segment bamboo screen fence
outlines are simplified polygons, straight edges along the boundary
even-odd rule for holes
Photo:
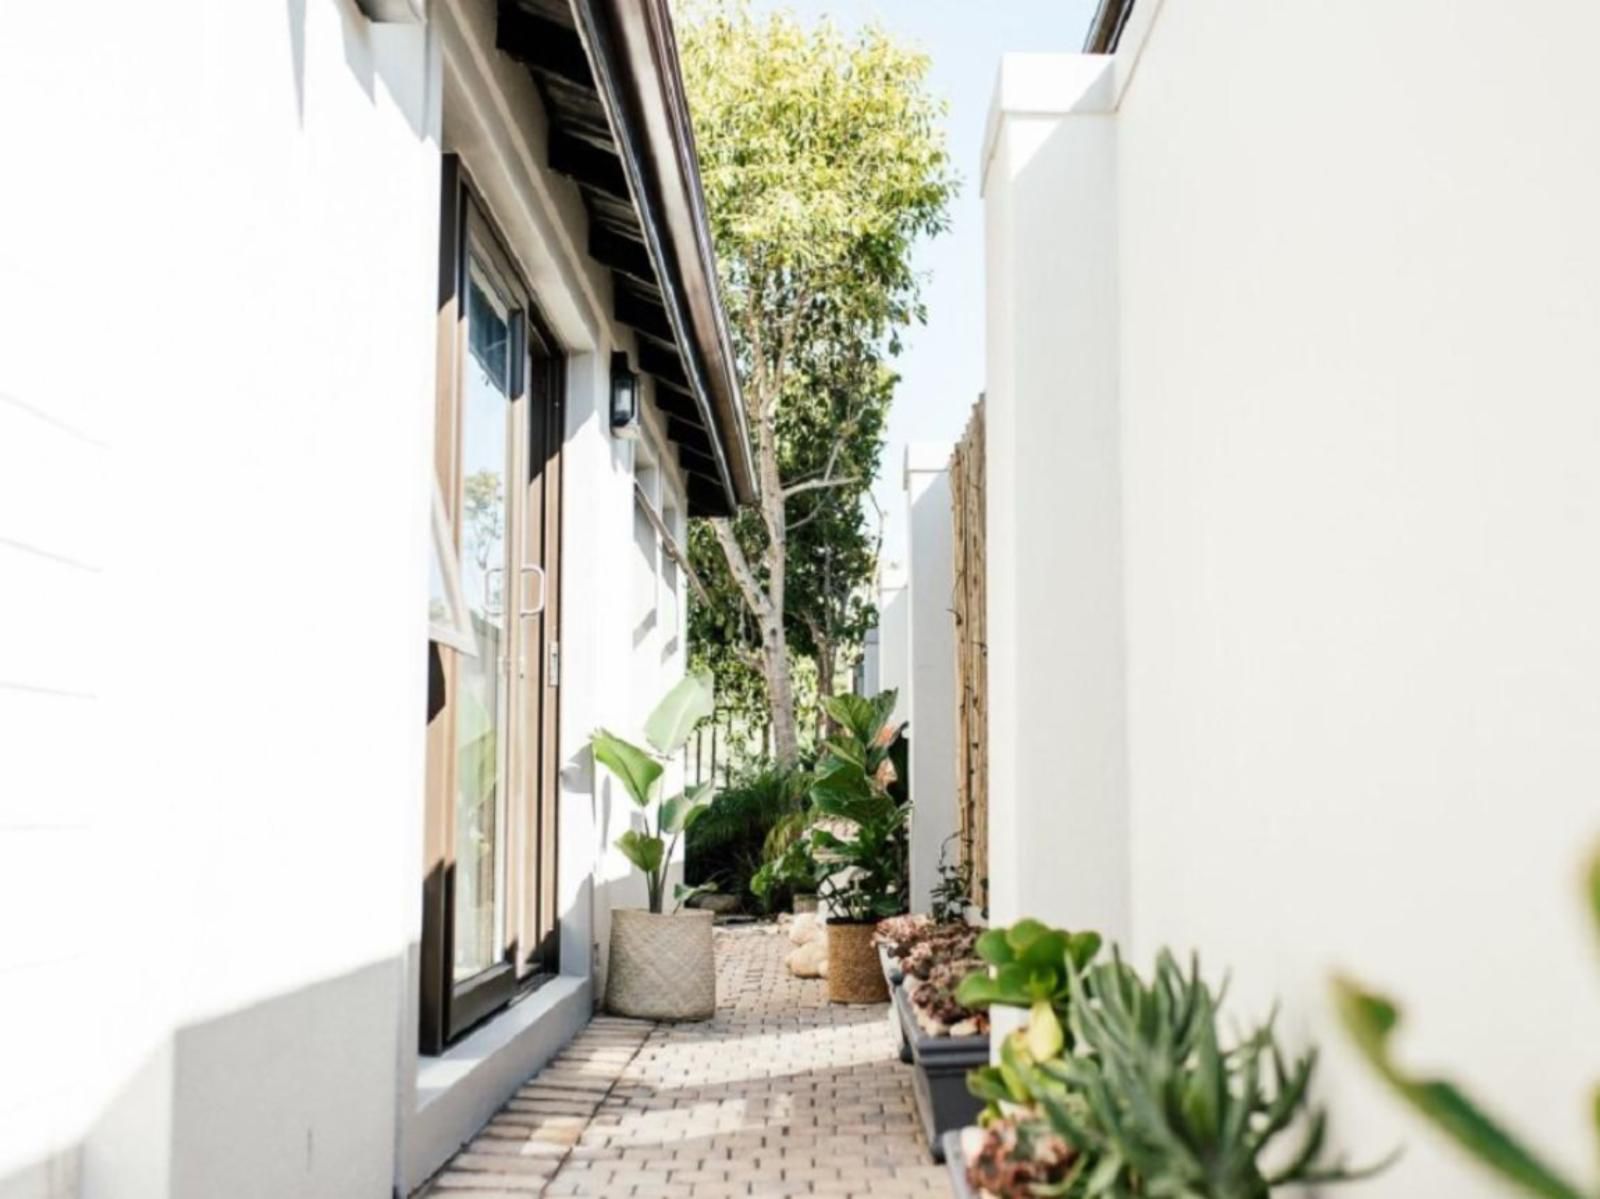
[[[988,883],[988,801],[985,546],[985,439],[984,402],[981,398],[975,406],[967,428],[952,457],[949,472],[954,524],[955,612],[958,692],[957,735],[957,777],[958,835],[962,864],[970,881],[970,897],[986,914]]]

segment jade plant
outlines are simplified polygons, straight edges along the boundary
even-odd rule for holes
[[[600,729],[591,737],[594,759],[613,773],[641,812],[643,828],[630,828],[614,843],[646,878],[649,912],[662,914],[667,871],[678,839],[704,811],[713,789],[710,781],[663,799],[659,795],[668,760],[681,751],[698,724],[714,712],[714,687],[709,671],[691,672],[667,693],[645,722],[644,731],[649,750]],[[690,888],[680,885],[674,890],[677,904],[710,886]]]
[[[1036,920],[1024,919],[1009,927],[992,928],[977,938],[975,952],[991,969],[973,974],[963,981],[956,996],[965,1007],[976,1010],[996,1005],[1029,1009],[1029,1026],[1042,1048],[1063,1035],[1062,1018],[1070,1002],[1073,980],[1084,970],[1100,950],[1102,940],[1098,933],[1053,929]],[[1047,1049],[1036,1056],[1051,1056]]]
[[[1402,1099],[1516,1192],[1546,1199],[1591,1199],[1600,1194],[1600,1187],[1580,1185],[1542,1159],[1463,1091],[1446,1079],[1412,1077],[1393,1059],[1390,1042],[1402,1016],[1398,1005],[1347,978],[1336,978],[1333,985],[1338,1014],[1355,1044],[1383,1081]],[[1586,877],[1586,897],[1596,928],[1600,932],[1600,856],[1598,852],[1590,861]],[[1600,1133],[1600,1091],[1598,1087],[1591,1100],[1596,1130]]]
[[[1052,1006],[1034,1001],[1028,1028],[1005,1038],[997,1067],[974,1072],[968,1081],[975,1093],[990,1101],[983,1120],[992,1133],[1012,1124],[1020,1132],[988,1137],[972,1170],[984,1181],[1013,1175],[1030,1179],[1027,1188],[1008,1193],[1163,1199],[1263,1199],[1281,1185],[1353,1181],[1378,1169],[1354,1171],[1326,1157],[1326,1118],[1309,1100],[1315,1052],[1290,1060],[1279,1045],[1271,1022],[1226,1042],[1218,1027],[1219,999],[1202,979],[1196,962],[1186,971],[1164,951],[1148,984],[1118,957],[1066,973],[1067,1029],[1058,1029]],[[1298,1126],[1300,1143],[1275,1169],[1261,1163],[1271,1145]],[[1048,1153],[1040,1160],[1022,1163],[1004,1160],[1007,1145]]]

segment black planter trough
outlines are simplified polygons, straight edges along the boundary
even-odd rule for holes
[[[887,984],[892,996],[904,975],[898,963],[889,953],[885,946],[879,944],[878,949],[880,961]],[[913,1060],[912,1051],[905,1027],[900,1018],[898,1007],[891,1007],[890,1019],[899,1031],[899,1060],[909,1065]]]
[[[878,950],[884,974],[891,988],[899,985],[903,978],[903,972],[898,962],[890,953],[887,947],[880,943]]]
[[[900,1016],[902,1032],[912,1052],[914,1094],[925,1137],[935,1161],[943,1161],[945,1156],[944,1134],[974,1123],[983,1105],[966,1087],[966,1076],[970,1070],[989,1064],[990,1057],[988,1034],[962,1037],[929,1037],[917,1024],[906,984],[894,989],[893,999]]]
[[[977,1199],[968,1180],[966,1166],[961,1147],[961,1129],[957,1128],[944,1133],[941,1139],[941,1147],[952,1194],[957,1199]]]

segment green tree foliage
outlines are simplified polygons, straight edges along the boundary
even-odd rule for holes
[[[938,122],[942,108],[925,90],[927,60],[872,28],[849,37],[828,23],[807,29],[786,13],[757,18],[742,0],[707,1],[688,6],[678,34],[709,214],[757,458],[762,503],[736,518],[713,520],[691,538],[691,554],[707,594],[694,626],[700,659],[715,668],[725,695],[738,696],[740,673],[759,678],[779,761],[792,764],[799,748],[790,652],[818,655],[818,676],[830,686],[840,651],[857,641],[871,614],[863,600],[876,556],[861,504],[878,466],[894,377],[887,365],[907,324],[924,316],[911,254],[918,239],[942,231],[955,185]]]

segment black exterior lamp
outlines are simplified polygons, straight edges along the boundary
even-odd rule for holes
[[[610,373],[611,407],[611,430],[614,436],[631,439],[638,437],[640,412],[640,376],[631,368],[627,353],[618,351],[611,354]]]

